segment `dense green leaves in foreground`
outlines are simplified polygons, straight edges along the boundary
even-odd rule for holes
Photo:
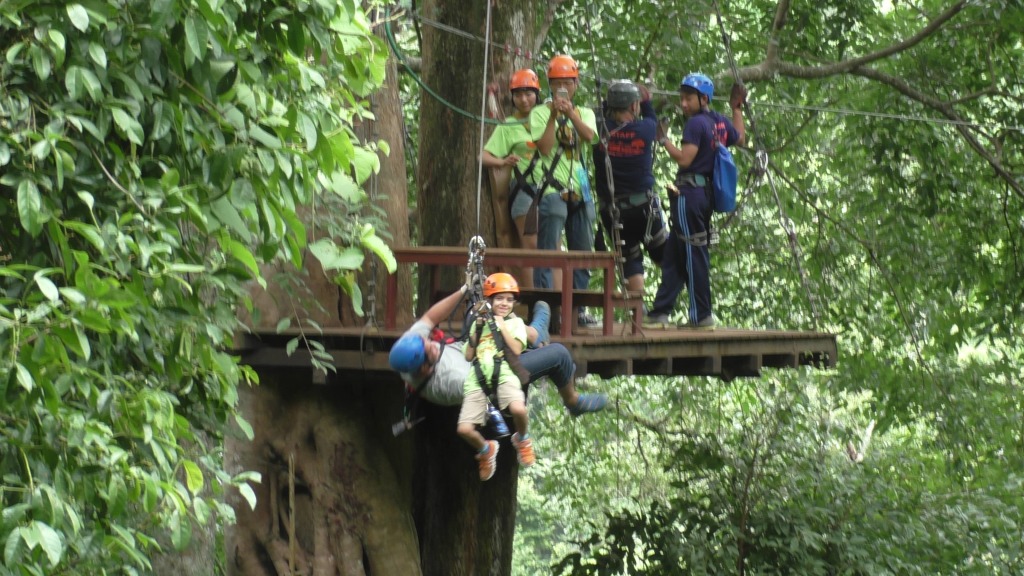
[[[362,264],[364,249],[388,255],[372,228],[352,215],[366,199],[359,185],[378,167],[376,144],[360,145],[351,129],[354,121],[368,113],[359,100],[382,82],[386,53],[353,1],[277,3],[208,0],[100,1],[77,3],[0,2],[0,399],[0,503],[0,574],[145,572],[164,532],[177,549],[188,545],[194,523],[230,521],[233,511],[222,502],[223,490],[235,485],[251,501],[250,475],[227,476],[218,453],[197,449],[197,432],[220,433],[231,421],[248,430],[235,414],[236,388],[254,379],[225,351],[238,327],[236,313],[262,263],[282,258],[301,268],[308,235],[295,212],[312,203],[335,219],[321,219],[325,240],[313,251],[350,291],[357,290],[350,273]]]

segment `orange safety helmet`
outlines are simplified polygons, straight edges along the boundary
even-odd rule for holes
[[[483,283],[483,295],[488,298],[496,294],[503,293],[508,293],[519,294],[519,287],[514,277],[507,273],[500,272],[489,275]]]
[[[540,88],[539,78],[533,70],[529,69],[522,69],[515,72],[511,77],[509,83],[509,88],[511,92],[519,89],[532,89],[539,92]]]
[[[548,79],[560,79],[565,78],[578,79],[578,66],[574,59],[566,55],[555,55],[549,62],[547,72]]]

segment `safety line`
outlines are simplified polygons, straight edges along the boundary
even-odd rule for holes
[[[904,115],[851,109],[840,109],[817,106],[806,106],[772,103],[757,101],[756,105],[762,107],[810,111],[843,115],[863,116],[908,121],[925,122],[937,124],[946,124],[963,126],[978,129],[986,128],[990,130],[996,128],[1009,131],[1024,132],[1024,127],[993,124],[983,124],[939,118]],[[436,21],[415,12],[410,12],[409,17],[444,31],[469,39],[480,42],[488,41],[468,32]],[[423,84],[421,80],[407,66],[407,69],[417,82],[433,96],[460,113],[470,114],[446,102],[432,90]],[[677,96],[679,91],[648,87],[650,93],[662,96]],[[491,46],[509,51],[509,45],[496,42],[490,42]],[[531,56],[527,50],[525,58],[536,63],[544,63],[543,59]],[[521,47],[516,47],[516,55],[521,57]],[[589,73],[581,72],[579,76],[588,77]],[[397,48],[393,46],[394,51],[401,56]],[[386,28],[390,30],[389,24],[385,22]]]
[[[492,0],[487,0],[487,5],[485,29],[486,41],[484,49],[484,53],[482,77],[482,94],[480,118],[483,119],[486,114],[486,109],[488,92],[487,88],[488,82],[487,76],[488,72],[489,55],[490,51],[487,46],[490,42],[491,28]],[[486,121],[480,120],[478,160],[477,193],[476,198],[476,234],[480,237],[481,206],[483,167],[483,152]]]

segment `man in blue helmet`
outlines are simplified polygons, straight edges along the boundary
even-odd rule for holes
[[[469,281],[462,288],[435,304],[394,343],[388,361],[411,389],[418,390],[422,397],[434,404],[445,406],[456,406],[462,403],[464,382],[472,367],[465,358],[462,343],[445,345],[430,337],[433,329],[456,309],[469,288]],[[603,409],[608,402],[605,394],[581,394],[576,391],[574,383],[575,365],[568,350],[560,344],[550,343],[539,348],[524,352],[520,357],[520,364],[530,375],[529,383],[548,375],[555,384],[566,408],[574,416]],[[546,341],[550,310],[544,302],[542,307],[535,306],[534,317],[527,329],[530,342]]]
[[[662,265],[662,280],[644,326],[651,327],[666,326],[684,285],[689,289],[688,321],[680,324],[690,328],[713,329],[718,323],[713,313],[709,273],[710,265],[709,242],[713,207],[711,181],[715,155],[714,145],[736,146],[745,143],[745,129],[742,112],[747,90],[736,82],[730,96],[731,120],[709,108],[714,92],[713,82],[707,75],[693,73],[686,76],[680,84],[680,103],[686,119],[681,146],[677,146],[663,135],[659,141],[678,166],[674,186],[670,187],[670,226],[673,232],[667,242]]]

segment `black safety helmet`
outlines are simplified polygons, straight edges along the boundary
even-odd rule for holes
[[[629,80],[613,80],[608,88],[607,99],[608,108],[617,109],[628,109],[633,103],[641,100],[641,95],[640,90],[636,84]]]

